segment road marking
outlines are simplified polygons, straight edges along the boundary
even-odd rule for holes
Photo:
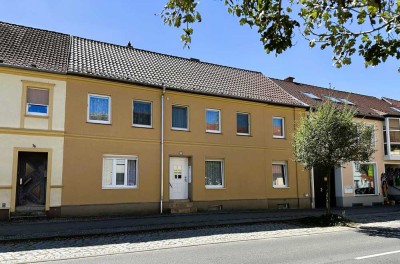
[[[360,260],[364,259],[377,257],[387,255],[393,254],[400,253],[400,250],[396,250],[398,251],[394,251],[382,253],[371,255],[360,257],[355,258],[356,260]]]

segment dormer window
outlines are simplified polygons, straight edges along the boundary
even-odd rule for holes
[[[328,96],[323,96],[326,98],[335,103],[340,103],[343,102],[334,97]]]
[[[340,101],[348,105],[356,105],[354,103],[346,99],[342,98],[338,98]]]
[[[310,92],[304,92],[302,93],[312,99],[319,100],[321,100],[321,98],[317,96]]]
[[[400,109],[396,107],[390,107],[391,109],[395,111],[400,112]]]

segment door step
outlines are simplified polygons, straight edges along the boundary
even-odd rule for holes
[[[10,214],[10,220],[16,220],[33,219],[42,219],[47,218],[47,215],[45,211],[17,211],[15,212]]]
[[[180,214],[195,213],[197,212],[197,208],[193,206],[193,203],[188,200],[171,200],[169,203],[169,207],[171,215],[172,214]]]

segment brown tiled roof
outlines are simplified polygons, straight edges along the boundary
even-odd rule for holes
[[[393,99],[385,97],[382,98],[382,99],[387,102],[392,106],[398,108],[400,108],[400,101]]]
[[[8,66],[61,73],[67,73],[68,59],[70,48],[70,36],[65,34],[16,25],[3,22],[0,22],[0,66]]]
[[[199,93],[266,102],[302,106],[304,105],[284,91],[268,78],[259,72],[240,69],[202,62],[192,59],[188,59],[122,46],[77,37],[73,37],[68,73],[75,74],[81,74],[96,78],[104,78],[155,86],[160,86],[164,84],[166,88]]]
[[[304,103],[311,107],[318,107],[323,101],[328,100],[327,96],[339,99],[346,99],[355,105],[351,105],[357,109],[357,115],[373,118],[382,118],[386,115],[398,115],[400,113],[390,108],[390,104],[376,97],[364,95],[341,91],[333,89],[319,87],[311,85],[295,82],[291,82],[286,80],[274,79],[270,79],[286,91]],[[321,99],[321,100],[311,98],[303,93],[311,93]],[[341,102],[339,103],[343,105],[347,103]]]

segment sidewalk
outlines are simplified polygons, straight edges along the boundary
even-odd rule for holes
[[[242,224],[276,222],[292,220],[310,216],[317,216],[323,214],[325,210],[317,209],[280,209],[280,210],[213,212],[179,215],[159,215],[132,217],[112,217],[102,218],[64,219],[36,220],[29,220],[10,222],[0,222],[0,241],[23,240],[64,237],[71,237],[93,235],[99,235],[123,233],[129,233],[149,231],[158,231],[185,228],[195,228],[227,225]],[[332,209],[333,213],[341,214],[345,209],[345,215],[354,221],[363,223],[393,221],[394,220],[400,220],[400,206],[381,206],[379,207],[339,208]]]

